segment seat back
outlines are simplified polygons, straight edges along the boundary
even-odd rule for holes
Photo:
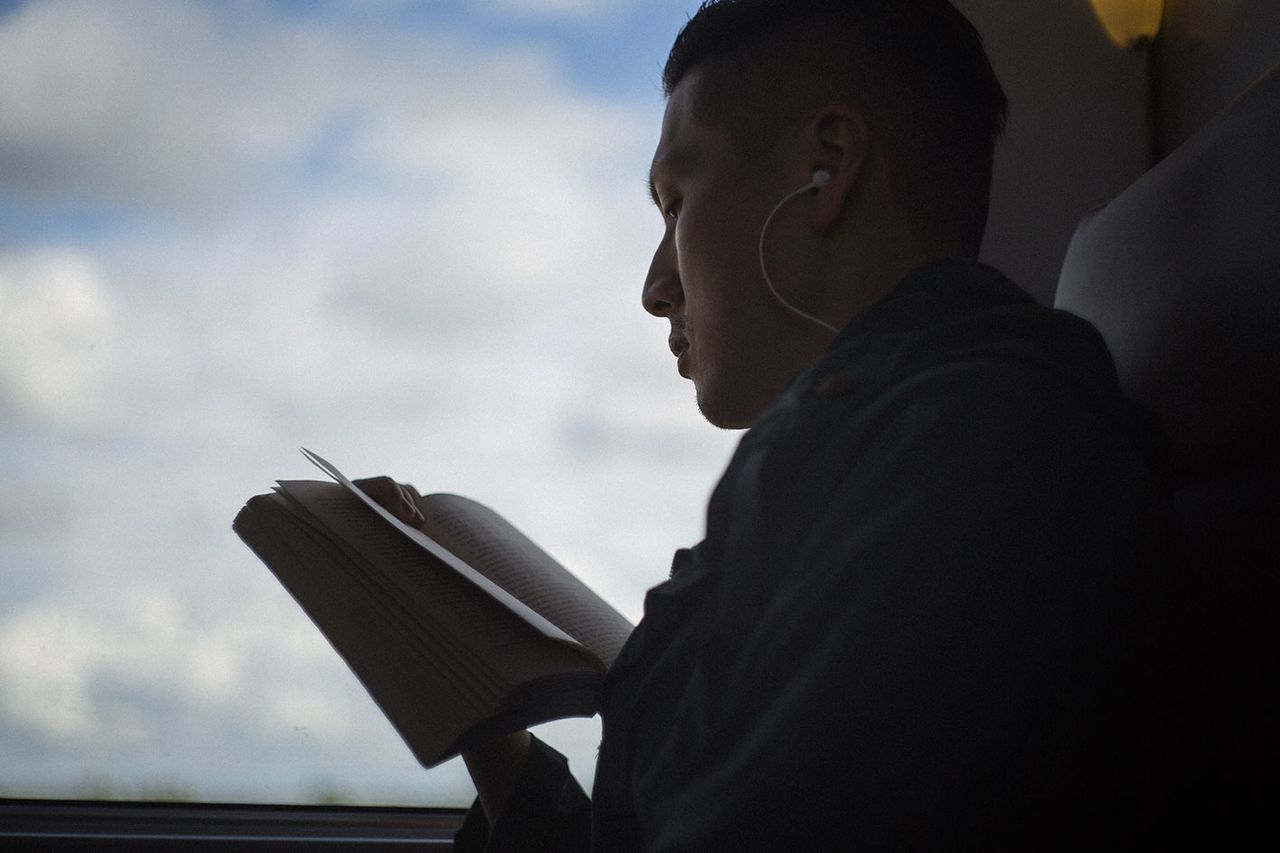
[[[1188,728],[1188,757],[1199,780],[1195,803],[1221,828],[1258,826],[1269,813],[1280,723],[1275,699],[1280,643],[1280,313],[1280,65],[1244,92],[1224,113],[1078,227],[1063,263],[1055,304],[1093,322],[1109,344],[1124,391],[1156,413],[1170,442],[1175,504],[1187,557],[1183,640],[1199,668]]]

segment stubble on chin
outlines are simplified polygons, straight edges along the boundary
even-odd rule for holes
[[[696,399],[699,410],[705,419],[714,426],[722,429],[733,430],[747,429],[752,425],[759,415],[758,407],[748,404],[743,395],[725,387],[723,383],[708,380],[705,376],[694,378]]]

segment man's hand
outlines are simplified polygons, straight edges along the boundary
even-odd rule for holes
[[[530,750],[531,736],[528,731],[521,731],[496,739],[483,747],[461,754],[476,787],[481,806],[490,825],[494,823],[503,810],[516,786]]]
[[[415,501],[421,496],[412,485],[398,483],[388,476],[380,476],[369,478],[354,480],[354,484],[405,524],[416,527],[426,521]]]

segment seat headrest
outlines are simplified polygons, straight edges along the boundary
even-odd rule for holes
[[[1160,162],[1114,200],[1082,221],[1071,241],[1060,276],[1055,305],[1086,318],[1099,328],[1115,359],[1123,390],[1158,414],[1171,443],[1177,472],[1192,477],[1213,475],[1280,452],[1280,69],[1279,65],[1244,92],[1227,111]]]

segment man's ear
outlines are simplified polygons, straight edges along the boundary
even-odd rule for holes
[[[863,183],[862,179],[870,144],[868,127],[862,113],[850,106],[833,105],[816,112],[806,128],[807,143],[811,150],[813,168],[825,170],[830,175],[816,193],[809,206],[812,226],[819,232],[826,232],[835,227],[852,207]]]

